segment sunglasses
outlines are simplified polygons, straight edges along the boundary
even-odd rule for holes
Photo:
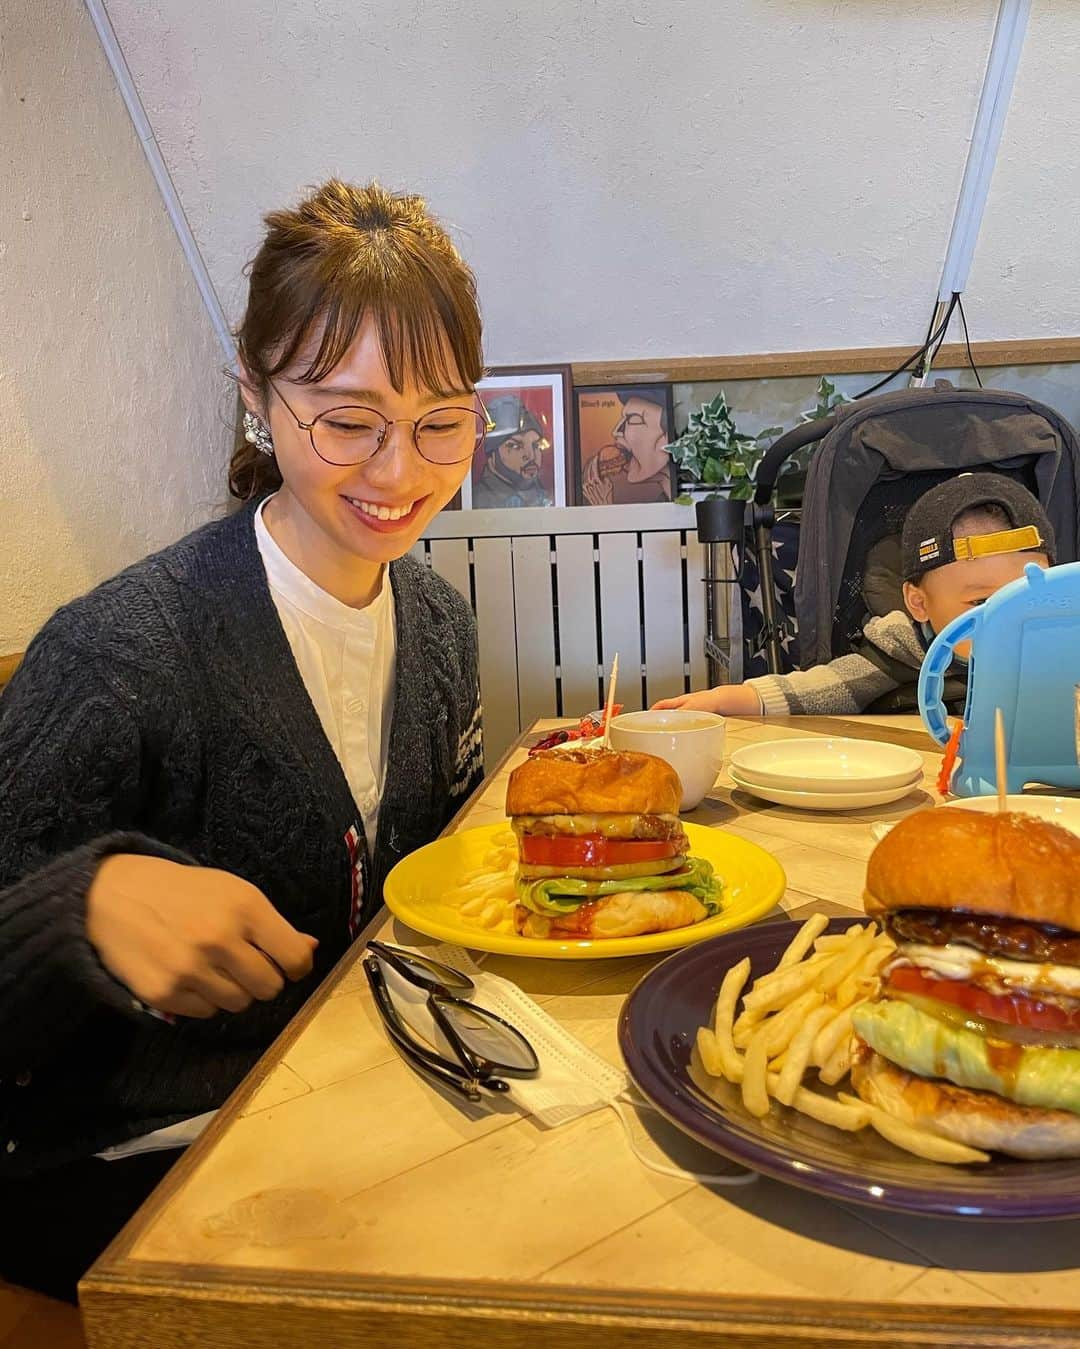
[[[495,1092],[508,1093],[507,1077],[530,1078],[539,1074],[539,1060],[529,1041],[509,1023],[466,998],[476,990],[472,979],[461,971],[428,958],[372,940],[362,963],[382,1023],[395,1047],[421,1073],[474,1102],[482,1101],[481,1088]],[[416,1036],[395,1005],[384,967],[426,994],[425,1006],[453,1059],[439,1052]]]

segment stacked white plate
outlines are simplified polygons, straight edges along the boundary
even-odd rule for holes
[[[917,788],[923,776],[923,757],[913,750],[883,742],[856,739],[811,737],[770,741],[742,747],[730,756],[730,774],[736,787],[776,804],[818,811],[847,811],[879,806],[900,799]]]

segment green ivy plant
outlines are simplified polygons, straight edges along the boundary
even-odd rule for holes
[[[709,486],[730,486],[729,497],[748,500],[753,494],[753,477],[768,446],[782,430],[778,427],[766,428],[753,437],[738,431],[724,393],[720,391],[712,400],[690,415],[686,431],[666,447],[680,469],[680,476],[688,483]]]
[[[678,466],[682,486],[724,488],[714,494],[745,500],[752,498],[756,472],[767,449],[785,428],[768,427],[751,436],[738,430],[724,393],[720,391],[711,401],[690,414],[687,429],[666,448]],[[814,421],[830,415],[840,405],[850,400],[836,389],[835,383],[823,377],[817,388],[815,406],[801,413],[800,422]],[[792,473],[804,469],[816,444],[804,449],[785,464],[783,473]]]

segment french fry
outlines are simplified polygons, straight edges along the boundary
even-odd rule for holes
[[[745,1050],[764,1019],[762,1016],[743,1011],[734,1023],[732,1035],[735,1047],[740,1050]]]
[[[795,1094],[799,1090],[803,1075],[808,1065],[811,1050],[815,1039],[822,1026],[835,1015],[832,1006],[822,1004],[810,1011],[788,1045],[785,1060],[778,1079],[776,1088],[772,1093],[783,1104],[790,1106],[794,1104]]]
[[[766,1023],[764,1031],[768,1057],[772,1057],[786,1048],[798,1029],[803,1019],[824,1002],[824,995],[817,989],[811,988],[806,990]]]
[[[843,1038],[819,1069],[819,1079],[826,1085],[836,1085],[850,1070],[852,1060],[853,1046],[852,1034]]]
[[[778,962],[777,969],[783,969],[800,961],[807,955],[816,940],[823,932],[828,923],[827,917],[823,914],[814,914],[803,923]]]
[[[749,1113],[759,1118],[768,1114],[770,1107],[767,1085],[767,1061],[768,1049],[767,1044],[768,1026],[763,1026],[754,1037],[750,1044],[743,1062],[742,1099],[745,1107]]]
[[[847,947],[838,951],[818,979],[818,986],[827,993],[834,989],[853,971],[858,967],[872,944],[874,934],[868,929],[862,929],[857,931]]]
[[[825,1064],[841,1042],[851,1034],[852,1026],[852,1008],[848,1007],[839,1012],[831,1022],[826,1023],[818,1033],[811,1050],[810,1063],[820,1068]]]
[[[696,1038],[696,1047],[703,1066],[710,1076],[728,1078],[720,1055],[715,1034],[707,1027],[699,1027]]]
[[[782,1008],[817,980],[823,968],[812,961],[805,961],[797,965],[776,973],[775,977],[765,988],[759,988],[757,982],[751,991],[743,997],[744,1010],[760,1015]]]
[[[743,1060],[736,1050],[732,1037],[734,1010],[741,992],[749,975],[750,963],[749,958],[745,958],[726,972],[722,982],[715,1009],[713,1030],[717,1052],[722,1066],[721,1075],[734,1084],[741,1082],[743,1075]]]
[[[831,1124],[834,1129],[846,1129],[853,1133],[857,1129],[864,1129],[870,1122],[870,1106],[850,1097],[841,1097],[838,1102],[799,1086],[791,1104],[801,1114],[808,1114],[812,1120],[817,1120],[824,1124]]]
[[[778,966],[757,978],[754,982],[752,993],[756,997],[779,988],[786,988],[797,983],[795,976],[804,971],[823,970],[827,965],[832,957],[831,953],[815,953],[808,956],[796,966],[789,966],[782,969]],[[763,997],[759,1000],[764,1001]]]
[[[949,1164],[959,1164],[984,1163],[990,1160],[989,1154],[982,1151],[915,1127],[899,1120],[877,1107],[868,1105],[870,1125],[883,1137],[896,1146],[928,1160]],[[845,1104],[866,1104],[842,1092],[838,1098]]]
[[[828,1125],[851,1131],[871,1125],[873,1108],[851,1096],[838,1100],[801,1085],[808,1068],[816,1067],[823,1085],[837,1085],[850,1070],[853,1050],[852,1010],[880,990],[880,967],[896,947],[870,923],[851,923],[843,933],[824,933],[827,919],[815,915],[798,929],[773,969],[761,975],[746,989],[751,964],[746,958],[726,973],[716,1000],[712,1027],[702,1027],[697,1036],[698,1055],[707,1073],[739,1085],[745,1109],[759,1119],[769,1112],[771,1098]]]

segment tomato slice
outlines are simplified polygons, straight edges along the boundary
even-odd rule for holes
[[[993,994],[967,981],[936,978],[913,966],[897,966],[888,975],[888,986],[897,990],[929,997],[961,1007],[980,1019],[995,1021],[1003,1024],[1052,1031],[1080,1032],[1080,1011],[1071,1012],[1023,993]]]
[[[600,835],[567,836],[526,835],[521,838],[521,860],[528,865],[566,867],[594,867],[621,865],[669,858],[677,855],[676,845],[670,840],[632,840],[608,839]]]

